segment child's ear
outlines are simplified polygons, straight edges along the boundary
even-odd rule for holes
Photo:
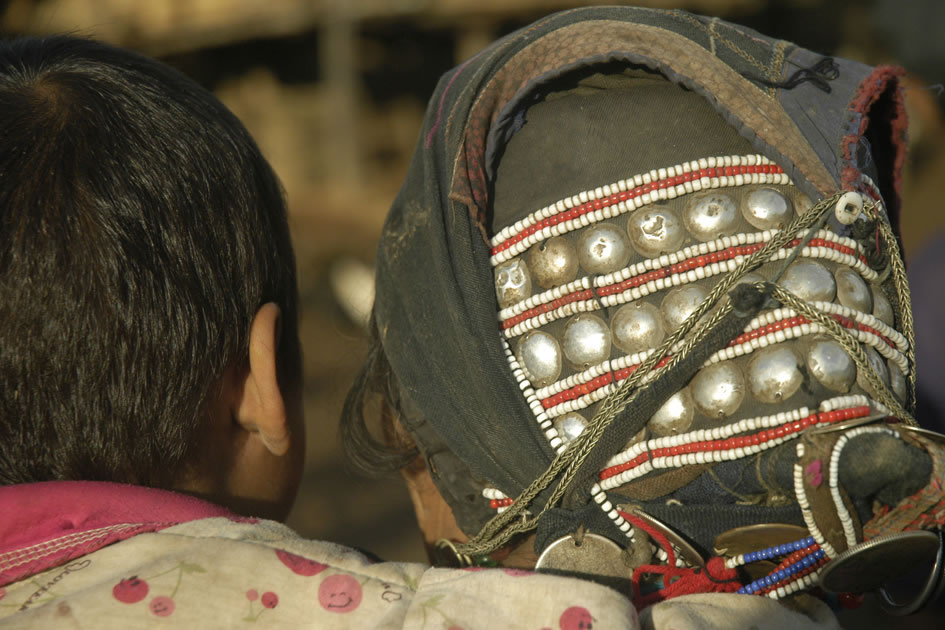
[[[287,421],[285,402],[279,386],[277,370],[277,350],[279,346],[281,327],[281,311],[275,303],[265,303],[257,312],[250,327],[249,344],[249,364],[242,374],[242,392],[234,399],[233,415],[236,422],[264,445],[273,455],[280,456],[289,451],[290,436]]]

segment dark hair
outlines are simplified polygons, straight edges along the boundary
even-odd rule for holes
[[[273,300],[282,308],[279,380],[298,379],[297,288],[284,202],[279,182],[244,127],[214,96],[178,72],[144,56],[91,41],[61,36],[0,41],[0,484],[55,480],[107,480],[166,487],[178,479],[201,445],[207,406],[225,369],[247,360],[249,324],[260,305]]]

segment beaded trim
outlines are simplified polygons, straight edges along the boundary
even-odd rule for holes
[[[675,254],[644,260],[621,271],[594,278],[583,278],[533,296],[499,312],[500,325],[506,338],[511,338],[548,323],[578,313],[598,310],[603,307],[620,305],[664,289],[682,285],[736,270],[745,257],[761,250],[777,231],[766,231],[761,233],[741,234],[702,244],[694,249],[701,251],[703,245],[709,246],[707,253],[693,256],[685,249]],[[868,280],[877,279],[877,273],[868,266],[860,247],[855,241],[821,230],[800,253],[801,257],[826,259],[852,267]],[[793,248],[800,244],[800,239],[793,239],[768,260],[784,260],[791,256]],[[740,242],[745,236],[746,245],[731,245],[733,240]],[[726,242],[730,245],[716,248]]]
[[[492,238],[491,264],[496,265],[522,253],[538,242],[636,209],[659,200],[664,200],[703,190],[754,184],[789,185],[790,179],[778,165],[761,155],[707,157],[667,168],[661,168],[566,198],[534,212],[510,226],[504,228]]]
[[[825,565],[828,560],[825,553],[811,536],[801,541],[787,544],[778,547],[789,547],[794,550],[768,575],[742,587],[736,593],[764,595],[777,599],[812,585],[815,580],[810,575],[818,571]]]
[[[831,557],[836,557],[837,553],[829,542],[828,543],[817,525],[813,517],[804,487],[803,471],[800,462],[805,453],[805,447],[803,442],[797,442],[796,449],[797,462],[794,466],[794,476],[795,495],[801,510],[803,518],[808,530],[815,539],[817,543],[824,551],[829,559]]]
[[[809,413],[806,407],[789,412],[782,412],[775,415],[746,419],[733,424],[652,439],[634,445],[608,462],[608,466],[599,473],[600,487],[604,490],[615,488],[657,469],[676,468],[682,466],[734,460],[759,453],[797,437],[800,432],[812,426],[832,424],[846,420],[868,416],[873,411],[866,396],[855,396],[859,404],[841,409]],[[759,430],[749,434],[733,437],[737,433]]]
[[[565,444],[560,438],[549,417],[543,408],[531,384],[507,342],[502,340],[504,351],[511,370],[520,388],[540,427],[553,449],[558,452],[564,449]]]

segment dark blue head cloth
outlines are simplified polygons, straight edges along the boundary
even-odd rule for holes
[[[777,162],[805,194],[816,199],[851,186],[865,168],[874,169],[894,225],[898,211],[898,172],[904,158],[904,118],[896,68],[872,68],[850,61],[834,60],[732,24],[683,12],[623,7],[583,8],[552,15],[502,39],[443,76],[431,100],[407,178],[391,209],[378,249],[375,317],[382,345],[399,383],[406,408],[425,428],[415,432],[441,490],[451,503],[462,528],[472,534],[490,514],[470,508],[483,503],[471,489],[487,481],[514,497],[547,468],[553,456],[509,368],[500,337],[488,240],[491,194],[496,161],[536,89],[564,75],[591,65],[622,63],[651,70],[705,97],[712,107],[762,154]]]

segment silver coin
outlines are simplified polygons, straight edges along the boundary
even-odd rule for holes
[[[869,367],[879,378],[886,385],[890,384],[888,368],[885,361],[877,351],[871,347],[861,344],[865,352],[868,362]],[[868,384],[863,374],[858,371],[857,380],[858,385],[868,393],[873,393],[872,389]]]
[[[748,365],[748,381],[753,396],[761,402],[770,403],[779,403],[791,397],[799,388],[803,381],[803,375],[800,369],[799,360],[791,348],[784,345],[777,345],[762,349],[754,353]]]
[[[690,284],[672,289],[663,299],[661,305],[661,311],[664,327],[667,332],[672,332],[696,310],[708,296],[708,292],[700,285]]]
[[[789,223],[793,213],[790,201],[778,191],[770,188],[755,189],[747,195],[742,204],[742,214],[749,223],[755,227],[762,230],[783,227]]]
[[[613,272],[626,266],[632,253],[626,234],[615,225],[608,223],[599,223],[586,228],[580,238],[578,246],[578,259],[581,266],[586,272],[594,274],[603,274]]]
[[[797,260],[789,266],[778,283],[781,287],[805,301],[821,301],[828,302],[833,301],[836,294],[836,283],[833,276],[824,266],[817,262],[808,260]]]
[[[889,376],[890,386],[895,396],[901,401],[905,401],[907,393],[907,388],[905,376],[897,364],[891,360],[887,361]]]
[[[530,275],[525,261],[519,258],[515,258],[500,264],[495,269],[496,294],[500,308],[506,308],[530,296],[532,291],[532,285]]]
[[[525,334],[519,342],[517,358],[532,386],[543,387],[555,381],[561,373],[562,363],[561,351],[557,340],[551,335],[543,331],[535,330]]]
[[[666,401],[653,415],[648,422],[647,427],[654,436],[663,436],[685,432],[691,426],[694,415],[694,402],[688,387],[680,390]]]
[[[578,258],[576,249],[569,239],[562,236],[555,236],[532,247],[528,255],[528,266],[537,284],[546,289],[567,283],[575,279],[578,271]]]
[[[665,206],[656,206],[643,210],[639,210],[631,216],[627,224],[627,230],[632,246],[640,255],[651,258],[677,251],[682,246],[686,233],[682,223],[673,210]]]
[[[569,412],[557,417],[553,421],[553,425],[557,432],[560,439],[566,444],[579,437],[589,423],[582,415],[576,412]]]
[[[745,380],[741,370],[736,364],[730,361],[724,361],[709,366],[699,371],[690,383],[690,391],[695,405],[698,410],[710,418],[725,418],[735,413],[744,399],[746,388]]]
[[[856,364],[839,343],[830,339],[818,339],[811,344],[806,363],[809,371],[817,381],[830,390],[845,393],[849,391],[856,379]]]
[[[564,576],[576,577],[605,585],[622,593],[633,595],[632,568],[625,565],[623,549],[608,538],[594,533],[584,532],[582,528],[579,534],[565,536],[554,541],[543,550],[535,565],[535,572]],[[593,624],[589,613],[582,609],[585,616],[574,628],[591,628]]]
[[[738,215],[737,205],[730,195],[720,192],[710,192],[710,193],[694,197],[687,206],[684,216],[684,222],[690,234],[699,241],[707,242],[733,233]]]
[[[630,354],[654,348],[662,341],[665,335],[659,309],[650,303],[640,302],[634,302],[620,307],[613,316],[611,325],[612,329],[614,344],[626,353]]]
[[[837,300],[844,306],[866,313],[871,313],[873,309],[872,293],[867,285],[858,273],[848,266],[839,266],[834,273],[836,285]]]
[[[595,315],[583,313],[570,319],[565,327],[562,344],[564,355],[575,368],[582,369],[600,363],[609,358],[611,350],[611,331],[605,322],[599,317]]]
[[[646,434],[646,428],[642,429],[628,441],[625,445],[623,449],[624,451],[628,449],[634,445],[640,442],[645,438]]]
[[[881,287],[875,285],[872,287],[873,305],[872,314],[881,321],[892,327],[894,326],[895,318],[892,306],[886,297]]]

